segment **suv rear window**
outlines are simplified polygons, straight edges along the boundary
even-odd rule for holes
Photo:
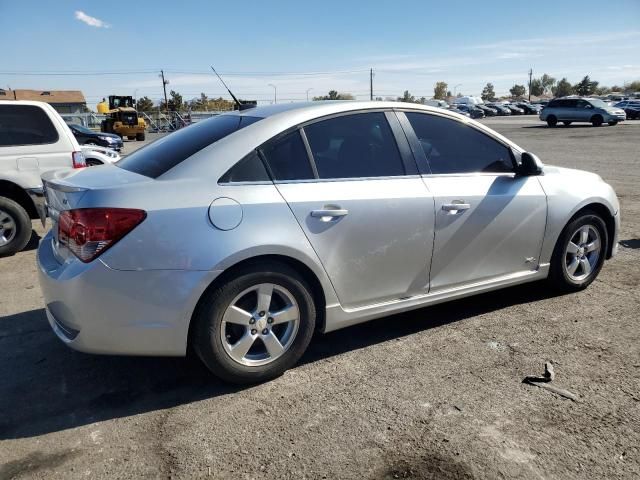
[[[57,142],[59,137],[57,131],[48,116],[42,108],[32,105],[2,105],[0,108],[0,146],[16,146],[50,144]]]
[[[220,115],[197,123],[161,138],[140,149],[117,162],[116,165],[126,170],[153,178],[157,178],[197,152],[223,138],[261,119],[260,117],[255,117],[235,115]]]

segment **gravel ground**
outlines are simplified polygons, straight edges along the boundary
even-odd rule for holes
[[[602,479],[640,477],[640,330],[638,326],[640,267],[640,121],[598,128],[576,126],[548,130],[534,118],[496,118],[485,122],[549,163],[595,171],[615,187],[622,203],[621,249],[590,288],[578,294],[557,296],[540,284],[530,284],[388,318],[317,337],[299,366],[272,382],[247,388],[228,387],[212,377],[195,360],[91,356],[71,351],[56,339],[46,323],[35,271],[35,235],[28,250],[0,262],[0,478],[263,478],[268,479],[459,478]],[[578,395],[578,403],[521,382],[526,375],[542,375],[544,361],[555,363],[555,384]]]

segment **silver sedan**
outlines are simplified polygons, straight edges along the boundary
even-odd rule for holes
[[[51,328],[64,343],[83,352],[110,354],[182,356],[191,347],[215,375],[232,382],[258,382],[279,375],[298,361],[316,330],[327,332],[375,318],[517,284],[545,279],[561,290],[576,291],[587,287],[616,250],[620,208],[614,190],[595,174],[543,165],[538,158],[483,125],[450,111],[414,105],[379,102],[315,102],[261,107],[217,116],[169,135],[112,164],[81,170],[45,174],[43,178],[52,226],[38,250],[39,275]]]

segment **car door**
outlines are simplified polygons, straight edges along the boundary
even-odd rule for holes
[[[407,142],[394,113],[381,111],[334,116],[311,123],[272,142],[261,149],[278,189],[288,204],[322,263],[335,289],[342,306],[347,309],[423,294],[428,291],[428,274],[433,244],[434,200],[419,176]],[[308,165],[305,171],[290,173],[291,166]]]
[[[430,279],[432,293],[475,283],[494,280],[509,275],[537,269],[546,222],[546,197],[537,178],[516,175],[510,148],[487,133],[464,122],[433,114],[407,112],[403,125],[424,155],[420,162],[426,161],[423,178],[435,201],[435,237]]]
[[[589,122],[593,114],[594,108],[590,103],[581,99],[576,100],[572,100],[576,104],[574,109],[575,113],[575,120],[586,122]]]

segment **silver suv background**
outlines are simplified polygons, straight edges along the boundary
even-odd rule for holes
[[[567,126],[574,122],[585,122],[590,123],[594,126],[601,126],[604,122],[612,126],[617,124],[618,122],[626,120],[626,115],[623,109],[610,106],[600,99],[584,98],[561,98],[552,100],[541,112],[539,117],[542,121],[546,121],[550,127],[555,127],[559,121]]]

